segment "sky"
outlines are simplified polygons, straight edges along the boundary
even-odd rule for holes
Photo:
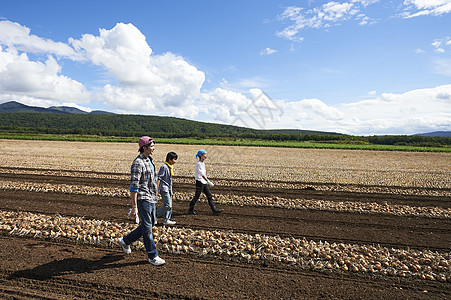
[[[2,0],[0,7],[0,103],[15,101],[34,106],[72,106],[86,111],[103,110],[123,114],[170,116],[194,120],[263,129],[296,129],[335,132],[353,135],[406,135],[436,131],[451,131],[451,0],[366,0],[324,1],[244,0],[214,1],[90,0],[66,1]]]

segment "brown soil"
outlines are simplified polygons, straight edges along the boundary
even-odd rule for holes
[[[67,242],[0,235],[0,299],[103,299],[196,298],[209,299],[216,298],[259,299],[315,299],[320,298],[337,299],[451,299],[451,284],[425,280],[397,278],[345,272],[318,272],[270,264],[246,264],[220,259],[161,253],[167,264],[158,268],[147,264],[144,251],[136,251],[126,257],[120,249],[107,249]],[[177,222],[177,226],[189,228],[231,230],[236,232],[253,233],[362,244],[378,244],[396,248],[408,248],[428,249],[447,252],[451,251],[451,220],[447,219],[307,210],[293,210],[264,207],[253,207],[221,206],[225,211],[219,216],[213,216],[206,202],[200,202],[196,206],[199,216],[186,215],[188,202],[175,200],[173,217]],[[129,206],[129,199],[125,198],[4,190],[0,190],[0,210],[16,210],[100,219],[118,222],[130,222],[126,217]],[[394,203],[415,206],[436,206],[449,208],[451,204],[450,197],[426,196],[410,196],[391,194],[373,194],[341,192],[323,192],[312,190],[282,190],[261,188],[254,190],[248,187],[226,187],[216,186],[212,192],[242,194],[257,193],[334,201],[365,201]],[[127,187],[128,182],[119,180],[95,179],[88,177],[62,177],[39,175],[14,175],[0,174],[2,180],[60,183],[101,186]],[[182,184],[175,187],[176,191],[194,191],[194,186]]]

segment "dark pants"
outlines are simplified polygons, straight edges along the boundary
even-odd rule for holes
[[[217,211],[213,202],[213,198],[208,185],[196,180],[196,189],[195,194],[190,203],[189,210],[192,211],[194,210],[194,207],[202,192],[206,195],[209,204],[213,212]]]

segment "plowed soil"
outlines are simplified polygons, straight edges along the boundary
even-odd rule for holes
[[[165,266],[155,267],[147,263],[144,251],[135,251],[126,257],[120,249],[108,249],[74,243],[11,236],[4,234],[0,236],[0,298],[5,299],[177,299],[220,299],[224,298],[253,299],[451,299],[451,284],[425,280],[387,277],[347,272],[321,272],[285,267],[281,265],[251,264],[195,256],[160,253],[167,262]],[[265,207],[218,205],[225,210],[220,216],[213,216],[207,204],[203,202],[196,204],[197,216],[187,215],[188,202],[175,200],[173,206],[173,217],[177,222],[177,226],[196,229],[225,230],[247,233],[257,233],[310,239],[362,244],[378,244],[390,247],[428,249],[447,252],[451,251],[451,220],[444,218],[415,217],[375,214],[366,214],[312,210],[300,210]],[[99,219],[120,222],[131,222],[126,216],[130,205],[128,198],[5,190],[0,190],[0,210],[16,210],[68,216],[83,216],[89,219]],[[245,195],[259,193],[267,195],[335,201],[365,201],[449,208],[451,204],[450,197],[318,191],[314,189],[284,190],[273,188],[228,187],[218,185],[212,190],[214,194],[231,193]],[[37,182],[41,183],[120,187],[127,189],[128,181],[93,178],[87,173],[82,177],[39,175],[28,175],[0,173],[0,179],[17,182]],[[175,191],[194,192],[194,183],[174,186]]]

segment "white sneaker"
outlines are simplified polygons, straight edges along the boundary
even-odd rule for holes
[[[118,241],[119,244],[122,248],[125,254],[129,254],[131,253],[131,249],[129,244],[128,246],[123,240],[123,238],[119,238]]]
[[[165,264],[165,260],[161,258],[158,256],[154,257],[156,258],[150,259],[150,258],[148,259],[149,263],[155,266],[159,266]]]
[[[168,220],[162,223],[165,225],[175,225],[176,223],[176,221]]]

